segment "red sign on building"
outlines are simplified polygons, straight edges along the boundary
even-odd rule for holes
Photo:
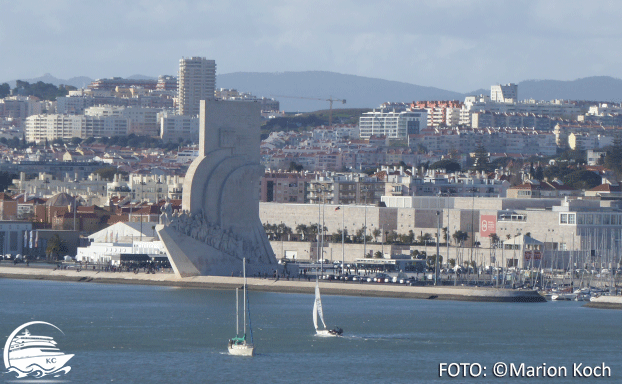
[[[496,233],[496,229],[497,217],[496,215],[480,215],[480,235],[483,239],[483,237],[487,237],[491,234]]]

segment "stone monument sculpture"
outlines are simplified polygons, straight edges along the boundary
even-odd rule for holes
[[[241,272],[243,258],[247,259],[247,274],[272,273],[277,267],[276,259],[259,218],[259,181],[265,170],[259,161],[260,127],[260,103],[216,100],[203,100],[200,107],[199,155],[190,166],[184,180],[181,211],[173,213],[163,212],[164,220],[155,228],[163,243],[174,271],[179,277],[202,275],[231,275]]]

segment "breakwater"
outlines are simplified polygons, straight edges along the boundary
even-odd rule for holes
[[[584,305],[585,307],[605,309],[622,309],[622,296],[601,296],[588,302]]]

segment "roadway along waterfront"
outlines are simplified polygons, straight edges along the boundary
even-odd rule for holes
[[[349,283],[321,281],[322,293],[332,295],[380,297],[427,299],[494,302],[545,302],[544,298],[535,291],[469,287],[436,286],[409,286],[387,283],[383,284],[373,283],[365,284],[353,282]],[[242,285],[243,279],[239,277],[207,276],[202,276],[179,278],[172,273],[159,273],[153,274],[122,272],[109,272],[85,270],[78,271],[74,269],[58,270],[47,268],[0,266],[0,278],[50,280],[80,282],[154,285],[214,289],[233,289]],[[257,291],[291,293],[306,293],[310,294],[314,292],[315,282],[299,280],[248,278],[248,290]]]

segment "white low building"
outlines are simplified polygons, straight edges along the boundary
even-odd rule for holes
[[[141,223],[128,222],[119,222],[107,228],[97,232],[88,237],[91,242],[88,247],[79,247],[77,250],[76,261],[100,264],[119,265],[121,259],[121,255],[148,255],[153,261],[157,258],[167,257],[162,243],[157,238],[147,235],[152,232],[151,225],[143,225],[143,232],[140,231]]]

